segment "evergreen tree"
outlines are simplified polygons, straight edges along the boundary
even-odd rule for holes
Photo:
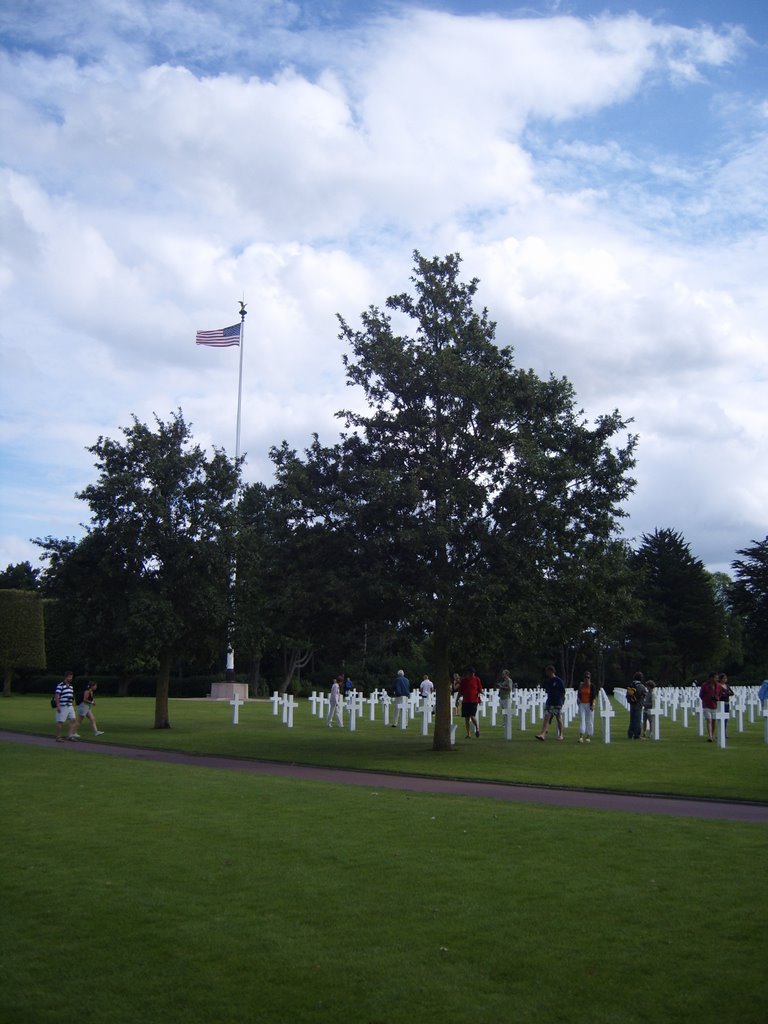
[[[752,541],[752,545],[736,552],[743,558],[733,560],[732,567],[735,578],[730,594],[735,612],[742,617],[744,625],[744,661],[751,672],[765,673],[768,662],[768,536],[761,541]]]
[[[643,537],[633,562],[637,577],[636,594],[641,604],[641,614],[630,630],[632,668],[640,668],[660,682],[676,685],[687,683],[694,676],[715,668],[726,647],[724,611],[717,599],[713,580],[701,561],[694,556],[682,535],[671,529],[659,529]]]
[[[611,539],[630,489],[635,439],[613,440],[627,426],[617,411],[589,426],[575,407],[573,389],[566,379],[541,380],[532,372],[514,368],[511,349],[495,344],[495,324],[473,306],[478,281],[460,282],[458,254],[428,260],[415,253],[414,293],[389,297],[386,312],[370,306],[358,331],[340,317],[341,335],[352,350],[344,359],[349,384],[361,388],[367,409],[340,412],[346,428],[337,444],[324,448],[316,437],[302,459],[285,445],[273,451],[278,483],[290,505],[293,522],[343,540],[343,558],[354,566],[360,613],[373,611],[406,638],[429,639],[431,672],[438,693],[434,748],[450,747],[450,660],[474,661],[480,648],[489,649],[503,632],[520,631],[536,616],[536,602],[556,580],[557,565],[564,557],[580,558],[586,544]],[[411,322],[414,334],[399,334]]]

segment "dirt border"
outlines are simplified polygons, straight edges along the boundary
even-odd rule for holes
[[[362,786],[373,789],[391,789],[412,792],[481,797],[517,803],[626,812],[768,824],[768,804],[561,788],[497,782],[486,782],[325,767],[207,755],[196,755],[98,742],[64,743],[58,744],[46,737],[0,730],[0,742],[37,746],[54,746],[66,756],[65,751],[122,757],[138,760],[301,779],[305,781]]]

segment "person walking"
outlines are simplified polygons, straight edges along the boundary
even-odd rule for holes
[[[400,669],[397,673],[394,683],[394,694],[397,702],[393,727],[398,727],[402,721],[404,729],[407,726],[408,716],[408,709],[407,704],[410,693],[410,683],[404,673],[404,670]]]
[[[477,720],[477,712],[483,690],[481,681],[475,672],[474,668],[468,668],[465,674],[460,680],[458,693],[462,700],[461,713],[465,722],[466,738],[470,738],[470,727],[474,726],[475,737],[479,738],[480,732]]]
[[[430,698],[434,690],[434,684],[426,673],[419,685],[419,693],[422,698]]]
[[[651,713],[654,706],[654,698],[655,682],[652,680],[646,680],[645,685],[647,692],[642,703],[643,710],[642,717],[642,726],[641,739],[647,739],[652,738],[653,728],[652,719],[653,717]]]
[[[93,713],[93,708],[95,704],[95,692],[97,688],[97,684],[89,680],[78,702],[77,713],[78,715],[77,730],[87,719],[90,723],[95,737],[103,735],[103,731],[99,730]]]
[[[73,706],[74,702],[73,674],[70,670],[64,673],[63,679],[56,687],[54,692],[56,732],[56,742],[62,742],[65,738],[61,735],[63,723],[68,722],[68,731],[66,739],[75,741],[80,739],[76,729],[77,725],[75,711]]]
[[[590,743],[594,733],[594,705],[597,694],[597,688],[593,682],[590,671],[586,671],[581,682],[577,687],[578,701],[579,731],[578,744]]]
[[[454,673],[451,682],[451,698],[454,717],[458,714],[459,698],[459,688],[461,677],[459,673]]]
[[[554,718],[557,723],[557,739],[561,742],[564,738],[564,729],[562,713],[566,692],[565,682],[556,674],[555,665],[548,665],[545,669],[545,681],[543,685],[546,695],[545,708],[542,731],[536,735],[536,740],[545,741],[551,723]]]
[[[707,678],[699,691],[699,697],[702,703],[703,713],[707,730],[707,742],[715,742],[715,726],[718,701],[723,700],[723,690],[715,672],[710,672]]]
[[[722,672],[718,674],[717,679],[721,687],[721,695],[720,700],[724,701],[724,710],[728,716],[724,723],[725,736],[727,737],[727,728],[730,715],[730,698],[736,695],[729,684],[727,674]]]
[[[341,698],[341,688],[342,676],[337,676],[334,680],[331,687],[329,698],[329,708],[327,718],[327,724],[329,728],[333,728],[333,718],[336,717],[339,728],[343,728],[343,718]]]
[[[643,681],[643,673],[638,671],[634,676],[626,691],[626,698],[629,711],[629,722],[627,736],[631,739],[640,739],[642,728],[643,704],[648,691]]]
[[[498,688],[499,692],[499,697],[503,708],[509,708],[508,702],[512,696],[515,686],[508,669],[503,669]]]

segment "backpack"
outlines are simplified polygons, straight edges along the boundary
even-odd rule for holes
[[[628,704],[638,704],[638,695],[637,688],[633,685],[628,685],[626,692],[626,697]]]

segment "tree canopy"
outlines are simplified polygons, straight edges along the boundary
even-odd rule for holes
[[[745,646],[754,670],[765,672],[765,667],[768,662],[768,535],[762,541],[752,541],[751,545],[736,552],[743,557],[733,560],[732,567],[735,579],[730,593],[734,608],[742,617],[745,627]]]
[[[665,528],[643,536],[641,544],[632,561],[638,576],[637,592],[640,600],[642,613],[631,632],[635,660],[657,679],[670,685],[686,683],[694,675],[713,669],[725,650],[725,613],[717,598],[714,582],[701,561],[692,554],[690,546],[678,532]]]
[[[47,540],[39,542],[49,555],[48,584],[52,593],[81,602],[92,625],[80,624],[102,650],[113,645],[120,658],[153,665],[158,669],[154,727],[169,728],[168,699],[170,665],[174,655],[200,654],[225,648],[229,614],[229,581],[234,547],[236,498],[239,485],[239,468],[219,449],[209,458],[192,440],[191,430],[180,410],[165,422],[156,416],[154,430],[136,419],[123,432],[123,441],[101,437],[89,450],[96,458],[97,480],[77,496],[89,504],[92,518],[82,542]]]
[[[341,335],[352,351],[344,359],[349,384],[361,388],[366,408],[339,412],[345,428],[338,443],[325,448],[316,436],[302,458],[285,445],[273,451],[278,484],[289,503],[293,528],[344,538],[345,559],[356,565],[358,609],[375,608],[402,630],[430,638],[432,672],[437,686],[436,749],[450,746],[450,669],[452,657],[471,660],[480,647],[527,616],[546,587],[556,587],[558,568],[583,556],[586,546],[610,542],[622,514],[621,504],[632,490],[635,440],[616,410],[589,425],[575,406],[573,387],[563,378],[542,379],[514,366],[511,349],[496,344],[494,322],[473,307],[478,281],[461,282],[459,255],[428,260],[414,253],[413,292],[389,297],[385,312],[373,306],[362,314],[360,330],[340,318]]]

